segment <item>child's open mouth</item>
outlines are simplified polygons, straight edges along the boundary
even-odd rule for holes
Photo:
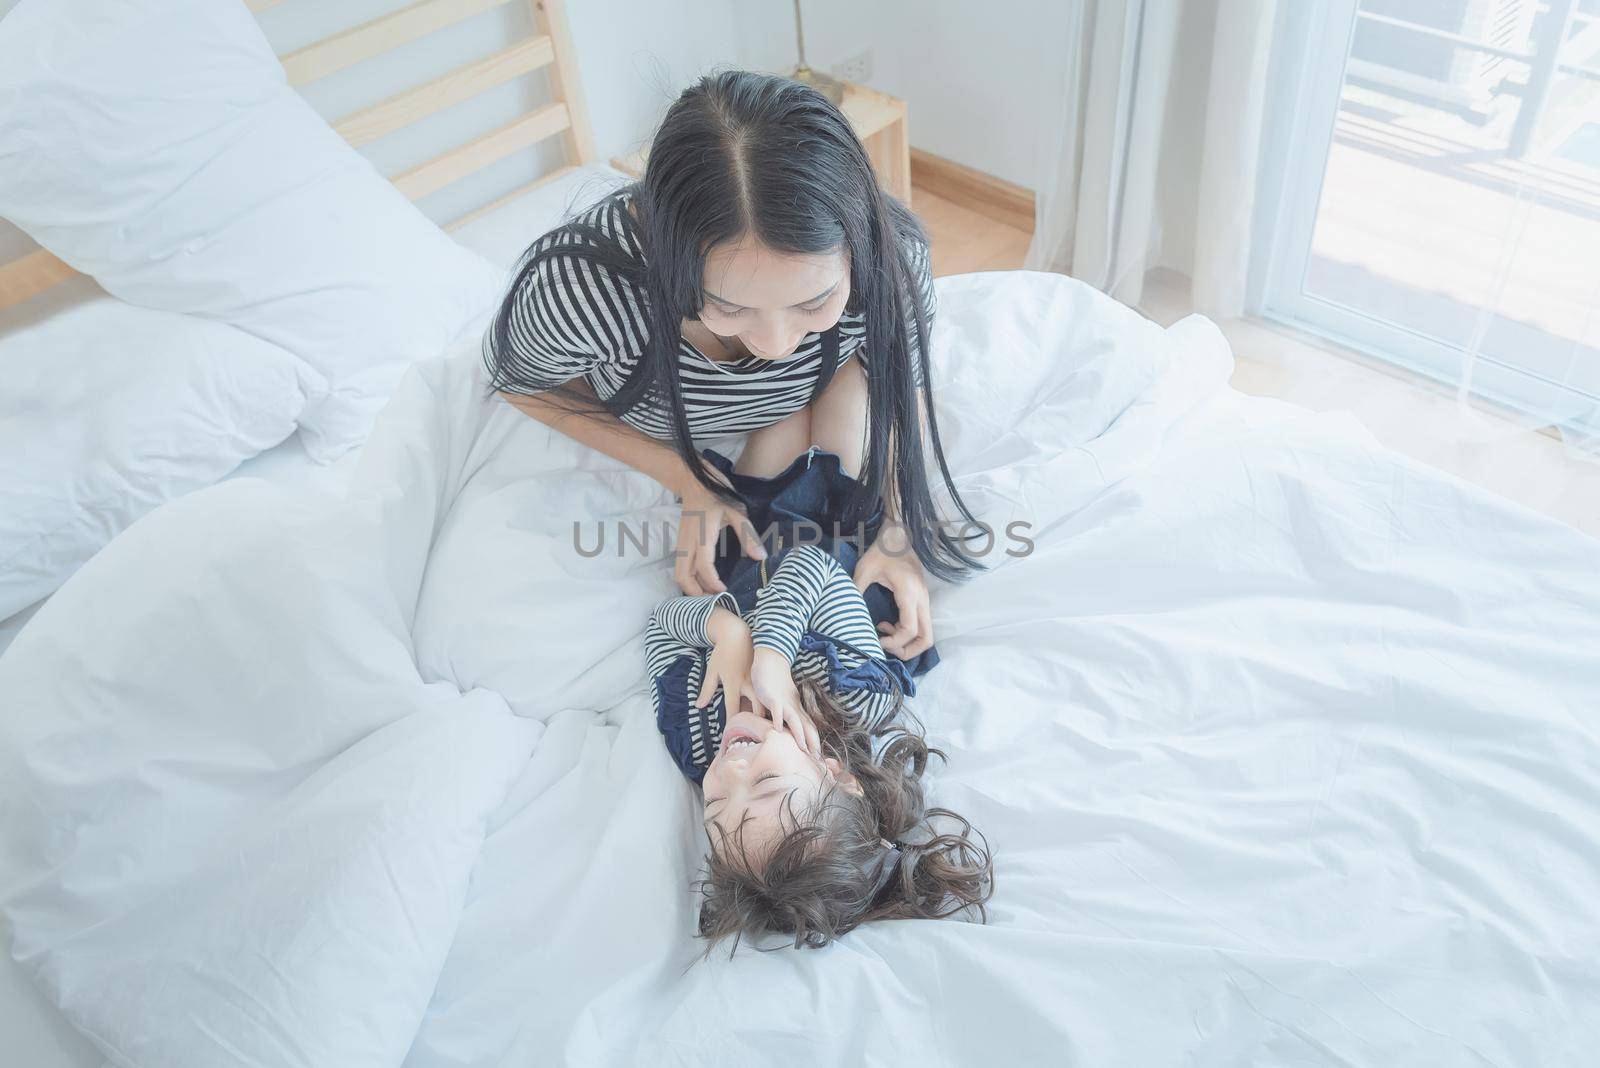
[[[759,724],[763,722],[758,720],[757,724],[743,723],[738,722],[741,717],[736,717],[727,726],[722,737],[719,753],[733,751],[740,752],[754,748],[762,742],[765,733]]]

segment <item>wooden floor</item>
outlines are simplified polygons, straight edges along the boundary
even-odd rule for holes
[[[913,188],[912,206],[929,233],[935,277],[981,271],[1018,269],[1022,266],[1031,237],[1030,233],[998,221],[953,201],[918,188]]]
[[[1317,338],[1252,318],[1219,323],[1233,347],[1237,366],[1231,383],[1242,392],[1284,400],[1316,411],[1349,411],[1385,445],[1600,537],[1600,458],[1572,449],[1560,441],[1489,412],[1461,404],[1449,390],[1395,368],[1346,351]],[[935,276],[1021,268],[1031,235],[945,198],[913,188],[913,205],[929,233]],[[1188,313],[1187,292],[1180,278],[1154,274],[1140,311],[1164,326]]]

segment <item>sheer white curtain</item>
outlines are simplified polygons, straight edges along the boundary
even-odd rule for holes
[[[1543,153],[1517,163],[1509,208],[1497,223],[1497,239],[1485,243],[1493,262],[1476,305],[1459,359],[1458,401],[1474,413],[1475,440],[1489,444],[1505,438],[1509,423],[1531,430],[1555,429],[1572,459],[1600,464],[1600,242],[1600,167],[1564,165]],[[1479,401],[1493,405],[1494,418],[1484,418]],[[1595,118],[1600,118],[1600,107],[1590,105]]]
[[[1530,148],[1518,154],[1507,147],[1509,118],[1519,95],[1501,86],[1482,107],[1493,121],[1476,124],[1406,92],[1384,97],[1382,64],[1407,74],[1414,52],[1439,40],[1383,24],[1398,42],[1388,53],[1360,29],[1361,0],[1073,0],[1073,31],[1063,43],[1059,117],[1043,126],[1046,167],[1027,266],[1070,273],[1129,304],[1140,304],[1149,268],[1167,267],[1190,277],[1193,309],[1219,319],[1263,313],[1450,385],[1458,401],[1454,424],[1428,423],[1437,442],[1488,452],[1527,430],[1560,427],[1566,440],[1592,453],[1600,448],[1600,96],[1591,75],[1600,69],[1600,20],[1576,20],[1574,0],[1545,5],[1522,45],[1534,60],[1560,58]],[[1271,264],[1251,260],[1271,243]]]
[[[1047,172],[1039,193],[1035,234],[1026,265],[1071,274],[1130,304],[1139,304],[1147,269],[1164,265],[1191,277],[1194,308],[1217,317],[1248,312],[1246,284],[1261,146],[1261,134],[1276,0],[1075,0],[1077,33],[1064,46],[1061,119],[1045,131]]]

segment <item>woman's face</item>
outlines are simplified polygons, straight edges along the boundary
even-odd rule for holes
[[[741,711],[727,720],[719,750],[703,777],[705,830],[713,843],[735,840],[736,831],[743,826],[737,837],[748,863],[758,863],[791,826],[791,819],[803,817],[828,784],[838,781],[848,790],[859,791],[852,777],[842,774],[834,758],[817,759],[808,754],[788,730],[776,728],[770,720],[748,711]]]
[[[703,325],[722,338],[738,338],[754,357],[769,360],[789,359],[808,332],[823,332],[837,323],[850,297],[849,261],[843,250],[815,256],[777,252],[747,238],[714,247],[707,256],[704,283],[707,298],[699,316]]]

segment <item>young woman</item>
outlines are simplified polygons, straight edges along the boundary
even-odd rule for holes
[[[930,402],[927,340],[932,289],[926,240],[914,217],[877,185],[869,160],[843,115],[816,91],[783,77],[732,71],[705,78],[679,96],[653,140],[645,177],[537,241],[526,256],[486,339],[492,384],[525,413],[656,479],[682,500],[675,579],[686,594],[719,593],[714,547],[729,527],[752,560],[766,554],[725,474],[697,453],[695,439],[749,432],[738,470],[756,476],[774,475],[819,437],[854,437],[863,443],[857,489],[841,518],[870,535],[852,575],[859,589],[878,582],[891,592],[898,619],[883,626],[885,647],[899,657],[915,658],[933,643],[925,573],[951,579],[966,576],[978,564],[938,522],[925,463],[925,438],[960,518],[972,518],[951,484]]]
[[[792,936],[796,946],[821,947],[864,922],[896,918],[939,918],[967,911],[981,919],[993,885],[990,853],[967,821],[946,810],[925,808],[921,778],[933,753],[902,704],[912,685],[904,666],[885,657],[862,595],[832,555],[817,545],[783,549],[746,614],[731,593],[674,598],[658,607],[647,630],[647,658],[654,683],[656,718],[669,752],[686,777],[702,786],[704,825],[712,846],[700,912],[699,933],[712,942],[776,932]]]

